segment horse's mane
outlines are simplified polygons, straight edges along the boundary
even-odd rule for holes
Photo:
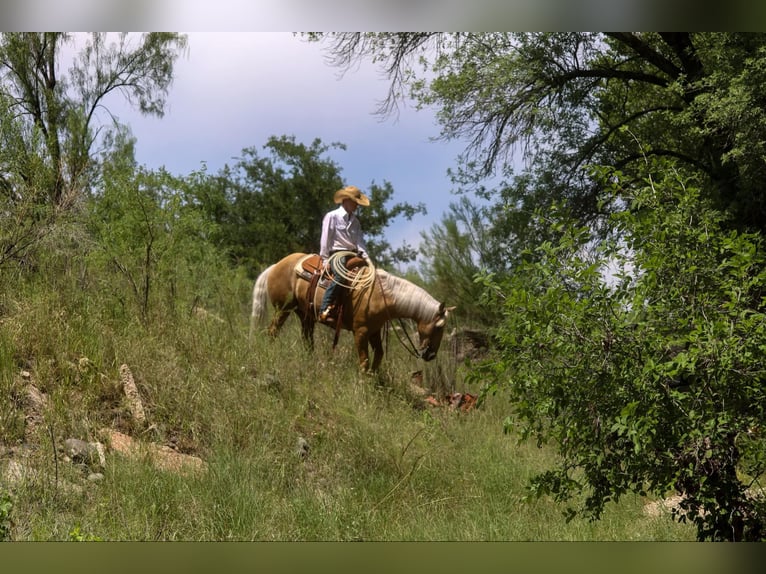
[[[424,289],[405,279],[391,274],[381,269],[376,270],[385,298],[390,306],[396,309],[401,316],[408,317],[418,320],[429,320],[435,317],[439,310],[440,303]]]

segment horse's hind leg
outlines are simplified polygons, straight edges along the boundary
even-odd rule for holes
[[[275,314],[269,327],[268,332],[270,336],[275,337],[279,331],[282,327],[289,316],[289,310],[281,309],[277,309]]]

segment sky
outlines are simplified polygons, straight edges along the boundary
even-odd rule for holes
[[[415,248],[420,241],[420,234],[439,222],[455,197],[447,172],[465,146],[462,142],[433,141],[440,132],[432,110],[415,110],[413,103],[401,107],[397,117],[382,118],[374,113],[389,88],[388,80],[370,63],[344,73],[328,64],[322,46],[289,33],[247,32],[189,33],[188,53],[178,59],[164,117],[145,117],[119,102],[108,104],[122,122],[129,124],[137,141],[136,156],[138,163],[153,169],[164,167],[175,175],[186,175],[205,166],[210,174],[235,163],[245,147],[262,148],[270,136],[288,135],[308,145],[317,137],[324,143],[341,142],[348,147],[328,154],[341,168],[344,181],[365,191],[373,183],[391,182],[394,192],[390,202],[424,203],[428,213],[411,219],[397,218],[386,231],[386,239],[395,248],[406,242]]]

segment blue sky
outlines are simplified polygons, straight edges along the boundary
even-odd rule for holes
[[[153,169],[163,166],[174,174],[185,175],[206,165],[212,174],[227,164],[233,164],[244,147],[261,147],[270,136],[293,135],[297,141],[309,144],[318,136],[324,143],[343,142],[348,150],[334,152],[332,157],[341,167],[345,181],[366,190],[372,182],[390,181],[394,189],[393,202],[425,203],[429,214],[416,216],[412,221],[395,220],[387,231],[387,240],[396,248],[405,241],[415,247],[420,240],[420,233],[439,221],[455,197],[447,173],[465,144],[458,142],[431,141],[440,133],[431,110],[416,111],[412,105],[402,107],[398,116],[384,119],[374,115],[378,102],[385,97],[389,83],[371,63],[342,74],[328,63],[320,45],[307,42],[289,33],[189,33],[189,51],[178,60],[164,118],[143,117],[120,106],[111,106],[123,122],[130,124],[137,141],[137,162]]]

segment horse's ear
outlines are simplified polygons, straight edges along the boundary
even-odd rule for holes
[[[446,320],[448,313],[456,308],[455,306],[448,307],[442,302],[439,308],[439,318],[435,325],[436,327],[441,328],[446,325]]]

